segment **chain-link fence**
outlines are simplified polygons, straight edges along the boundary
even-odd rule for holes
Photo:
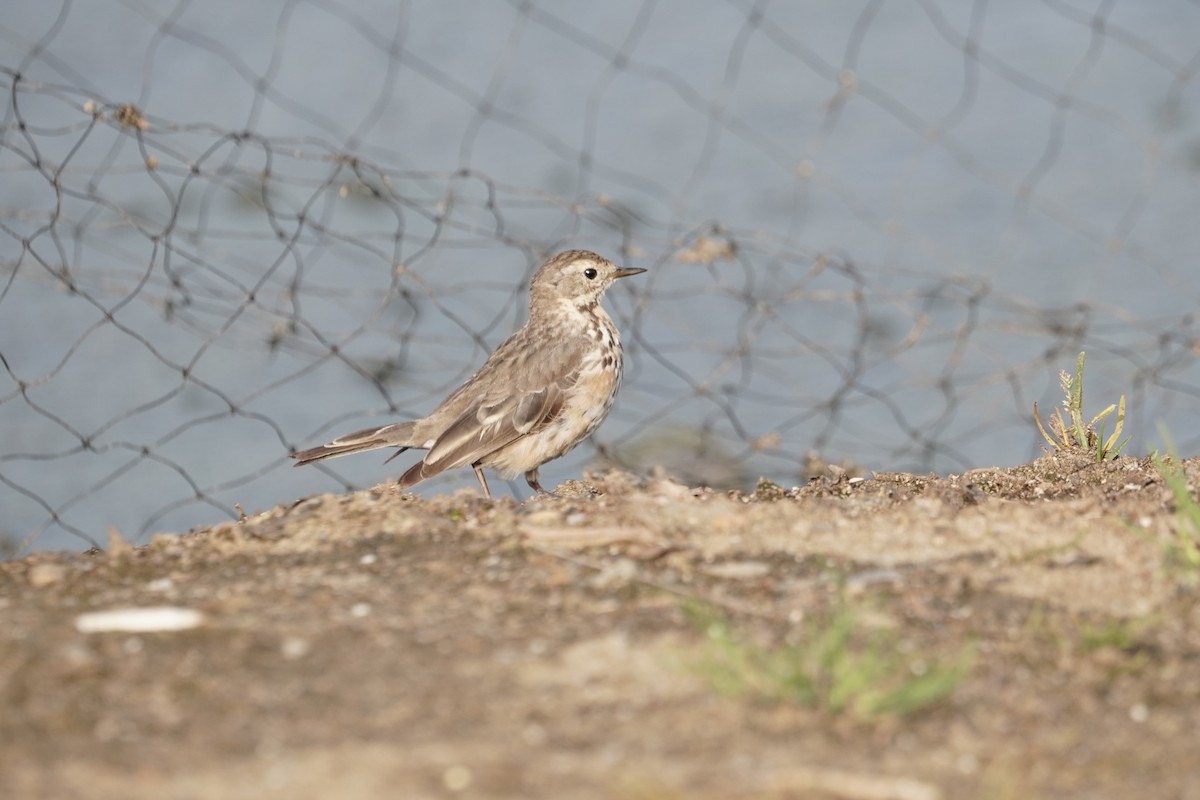
[[[378,2],[286,0],[259,3],[14,2],[0,20],[0,78],[6,98],[0,138],[0,531],[9,552],[100,542],[111,525],[131,539],[211,521],[323,490],[371,485],[409,463],[365,455],[292,471],[287,453],[357,427],[426,413],[524,318],[527,281],[541,259],[559,248],[586,247],[651,272],[614,288],[607,302],[627,342],[627,378],[613,414],[591,444],[542,470],[548,484],[598,461],[646,471],[659,464],[690,481],[742,487],[760,475],[796,484],[817,459],[848,460],[869,469],[953,470],[1024,461],[1039,452],[1031,405],[1058,403],[1058,372],[1088,351],[1085,404],[1093,410],[1128,394],[1131,451],[1145,452],[1163,420],[1184,449],[1196,449],[1200,374],[1196,367],[1200,237],[1200,6],[1193,2],[720,2]],[[419,487],[434,492],[474,483],[466,469]]]

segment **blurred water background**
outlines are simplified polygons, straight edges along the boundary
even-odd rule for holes
[[[1196,320],[1200,283],[1200,5],[1182,0],[1063,2],[614,0],[606,2],[292,0],[179,2],[10,0],[0,21],[0,81],[7,99],[0,131],[0,544],[8,554],[102,543],[110,526],[137,541],[325,491],[374,485],[412,462],[369,454],[293,471],[286,453],[359,426],[426,413],[524,319],[526,282],[542,257],[564,247],[587,247],[650,273],[614,288],[606,302],[627,339],[627,379],[613,415],[590,444],[542,470],[546,485],[610,463],[647,472],[658,464],[689,481],[749,487],[760,474],[793,486],[823,458],[878,470],[952,471],[1026,461],[1040,452],[1030,409],[1059,402],[1058,373],[1088,351],[1085,403],[1093,411],[1128,394],[1131,454],[1157,446],[1160,420],[1188,454],[1200,443]],[[427,494],[475,484],[469,469],[417,487]]]

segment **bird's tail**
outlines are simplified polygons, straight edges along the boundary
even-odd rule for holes
[[[404,422],[392,424],[382,427],[365,429],[342,436],[324,445],[291,454],[296,461],[295,466],[300,466],[323,459],[359,452],[388,447],[396,447],[400,448],[392,457],[418,444],[412,440],[415,422]]]

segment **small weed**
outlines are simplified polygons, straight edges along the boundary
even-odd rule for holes
[[[752,695],[771,700],[793,702],[835,713],[848,713],[861,719],[906,715],[932,705],[947,697],[967,675],[973,663],[973,647],[967,647],[948,665],[906,651],[897,634],[886,630],[865,630],[858,611],[841,599],[824,618],[806,624],[796,641],[768,650],[749,642],[735,632],[726,620],[705,605],[684,608],[693,623],[706,633],[708,648],[699,670],[717,691],[729,695]]]
[[[1175,506],[1176,522],[1174,528],[1177,539],[1168,550],[1168,561],[1191,571],[1200,570],[1200,506],[1192,492],[1174,444],[1165,428],[1160,424],[1159,430],[1168,452],[1167,459],[1156,452],[1150,455],[1157,470],[1172,494]]]
[[[1132,650],[1138,645],[1141,635],[1154,624],[1154,620],[1147,618],[1109,618],[1099,623],[1080,625],[1081,642],[1084,649],[1089,652],[1107,648],[1125,651]]]
[[[1097,461],[1114,460],[1130,438],[1120,439],[1125,418],[1126,398],[1122,394],[1118,405],[1110,405],[1085,423],[1083,413],[1083,377],[1085,353],[1080,352],[1074,377],[1065,371],[1060,373],[1060,384],[1064,394],[1063,407],[1056,410],[1044,427],[1034,403],[1034,420],[1041,434],[1055,452],[1077,450],[1086,450],[1094,453]],[[1105,439],[1104,421],[1115,409],[1117,414],[1113,433]],[[1097,422],[1101,426],[1097,432]]]
[[[1036,602],[1030,609],[1025,619],[1022,634],[1031,644],[1022,655],[1027,664],[1055,662],[1067,655],[1073,646],[1073,640],[1064,630],[1061,624],[1042,602]]]

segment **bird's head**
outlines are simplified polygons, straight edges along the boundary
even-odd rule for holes
[[[647,270],[636,268],[618,268],[612,262],[593,252],[584,250],[568,250],[553,256],[542,265],[534,276],[531,287],[531,298],[534,303],[544,297],[547,301],[568,299],[580,308],[594,305],[612,283],[618,279],[642,273]]]

